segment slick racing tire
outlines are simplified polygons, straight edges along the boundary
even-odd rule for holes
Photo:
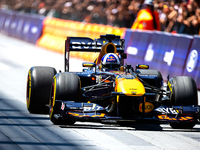
[[[168,85],[168,89],[170,89],[170,100],[172,105],[175,106],[181,106],[194,105],[198,105],[197,89],[195,81],[190,77],[186,76],[177,76],[179,77],[174,77],[170,79]]]
[[[48,106],[45,106],[49,104],[50,94],[50,92],[53,80],[53,76],[57,73],[56,72],[55,68],[49,67],[33,67],[29,70],[28,74],[27,85],[26,96],[26,100],[27,108],[30,113],[43,114],[48,114],[49,110]]]
[[[177,76],[179,77],[174,77],[170,79],[168,84],[168,88],[170,91],[170,97],[171,105],[174,106],[181,106],[194,105],[198,105],[197,89],[195,81],[190,77],[184,76]],[[194,121],[190,122],[171,122],[170,125],[172,128],[177,129],[190,129],[194,127],[196,123],[196,118],[194,118]]]
[[[59,73],[54,77],[53,84],[51,92],[51,96],[52,98],[50,101],[50,112],[49,110],[50,119],[54,124],[59,125],[72,125],[74,124],[76,120],[73,118],[68,117],[70,116],[65,116],[65,118],[56,118],[54,115],[59,113],[60,106],[57,106],[56,100],[69,101],[73,101],[78,102],[80,101],[81,87],[80,79],[76,74],[70,73]]]

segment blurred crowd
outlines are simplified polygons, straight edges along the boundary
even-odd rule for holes
[[[144,0],[0,0],[0,5],[1,9],[8,9],[27,13],[44,15],[45,16],[77,21],[89,23],[93,23],[102,24],[120,27],[131,28],[132,25],[136,17],[138,12],[143,8],[143,4]],[[177,33],[189,34],[190,35],[199,34],[200,24],[200,0],[154,0],[154,9],[159,13],[159,17],[161,26],[161,31]]]

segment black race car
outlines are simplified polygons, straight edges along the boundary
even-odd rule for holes
[[[30,113],[45,114],[49,114],[51,121],[55,124],[73,125],[77,120],[88,121],[99,121],[103,122],[108,121],[148,120],[168,121],[172,128],[193,128],[200,117],[198,102],[196,82],[191,77],[183,76],[174,77],[167,80],[167,86],[163,86],[163,79],[161,73],[156,70],[150,70],[148,65],[139,64],[134,67],[124,64],[124,60],[127,56],[124,52],[124,40],[118,36],[112,35],[103,35],[98,39],[93,40],[93,39],[81,37],[68,37],[65,43],[65,72],[57,72],[53,67],[33,67],[29,69],[27,84],[27,95],[26,100],[27,104],[27,108]],[[70,51],[98,52],[99,56],[91,63],[83,63],[83,67],[85,67],[82,72],[69,72],[69,55]]]

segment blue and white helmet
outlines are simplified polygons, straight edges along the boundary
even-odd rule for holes
[[[101,62],[102,69],[106,69],[110,70],[111,69],[112,70],[119,69],[120,65],[120,60],[117,54],[113,53],[110,53],[106,54],[102,57]]]

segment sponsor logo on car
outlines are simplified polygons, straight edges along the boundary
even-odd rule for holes
[[[154,109],[154,105],[153,104],[149,102],[145,102],[145,108],[144,106],[145,110],[145,113],[149,113],[150,112]],[[139,106],[139,111],[142,112],[143,112],[143,105],[141,102]]]
[[[164,115],[158,115],[157,117],[161,120],[175,121],[179,120],[180,121],[193,121],[193,117],[189,116],[175,117]]]

